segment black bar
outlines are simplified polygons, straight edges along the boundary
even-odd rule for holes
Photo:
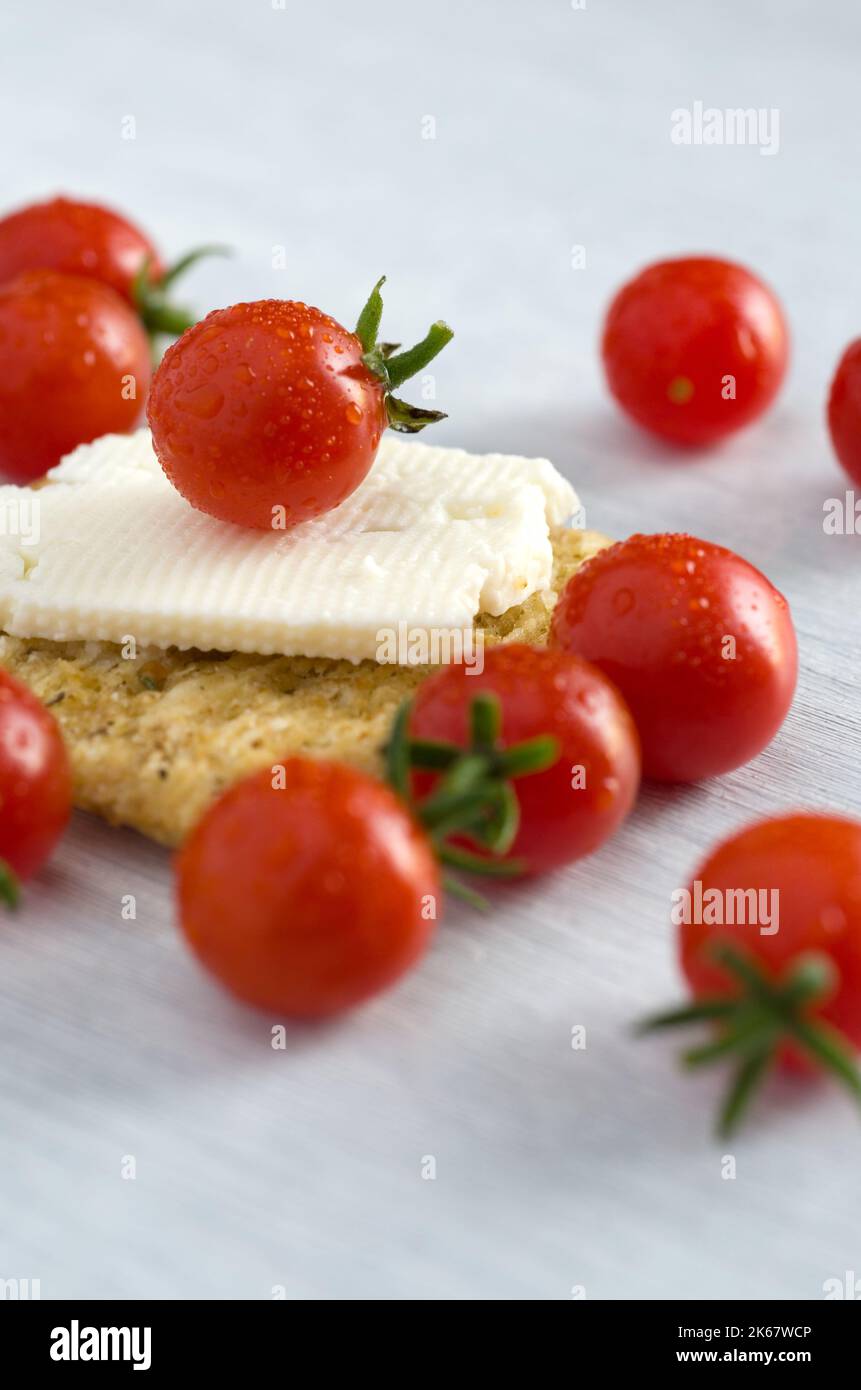
[[[329,1377],[343,1355],[344,1374],[363,1378],[399,1361],[408,1331],[403,1307],[382,1343],[383,1324],[368,1325],[368,1309],[363,1308],[358,1336],[349,1333],[350,1310],[342,1305],[317,1311],[288,1301],[194,1302],[15,1301],[8,1298],[0,1303],[0,1333],[7,1366],[59,1375],[136,1374],[139,1379],[211,1370],[222,1378],[235,1372],[247,1378],[253,1367],[272,1365],[293,1379],[308,1355],[317,1358],[318,1373]],[[758,1365],[764,1369],[791,1364],[820,1372],[851,1364],[861,1326],[861,1296],[850,1290],[819,1302],[646,1302],[572,1300],[545,1313],[540,1359],[561,1354],[572,1372],[595,1364],[607,1372],[629,1368],[639,1372]],[[438,1356],[441,1374],[450,1374],[456,1361],[462,1371],[463,1357],[437,1327],[431,1333],[426,1310],[419,1312],[411,1368],[401,1363],[402,1376],[426,1378]],[[463,1348],[488,1365],[512,1353],[510,1328],[501,1334],[484,1330],[480,1294],[465,1306],[470,1320]]]

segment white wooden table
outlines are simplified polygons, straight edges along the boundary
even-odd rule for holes
[[[458,334],[436,370],[443,442],[550,456],[578,485],[592,526],[613,534],[681,528],[732,546],[759,565],[789,596],[800,635],[802,674],[795,708],[775,744],[751,766],[708,786],[646,792],[632,820],[599,855],[547,883],[505,893],[487,918],[453,906],[423,967],[381,1000],[330,1028],[291,1031],[285,1051],[270,1047],[270,1020],[235,1006],[201,975],[174,934],[168,855],[140,838],[79,816],[56,859],[0,934],[0,1278],[40,1278],[42,1296],[286,1297],[572,1297],[821,1297],[824,1281],[861,1267],[858,1115],[836,1090],[777,1083],[733,1146],[738,1177],[727,1182],[710,1126],[720,1078],[684,1079],[674,1067],[675,1041],[633,1042],[630,1020],[678,995],[668,903],[714,840],[753,817],[801,805],[861,813],[858,698],[861,537],[823,535],[822,502],[845,491],[823,428],[823,399],[838,352],[861,328],[857,88],[861,14],[850,0],[727,0],[713,7],[676,0],[589,0],[582,10],[563,0],[298,5],[260,0],[26,5],[17,0],[0,13],[3,196],[11,205],[59,188],[106,199],[139,215],[171,253],[212,238],[236,245],[237,257],[200,268],[188,289],[201,308],[269,294],[310,299],[350,322],[379,273],[389,274],[385,334],[410,339],[443,314]],[[758,268],[780,293],[792,324],[795,359],[779,404],[765,422],[706,458],[674,458],[627,427],[604,396],[596,348],[602,309],[615,286],[650,258],[692,250],[721,252]],[[695,103],[780,110],[780,150],[673,145],[670,113]],[[121,919],[124,894],[136,895],[137,920]],[[574,1025],[587,1026],[587,1049],[570,1048]]]

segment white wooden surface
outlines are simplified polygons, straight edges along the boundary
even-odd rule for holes
[[[292,1031],[285,1051],[272,1051],[269,1020],[234,1006],[201,976],[173,934],[168,856],[139,838],[81,816],[19,917],[0,932],[0,1277],[40,1278],[43,1295],[269,1298],[277,1285],[290,1297],[568,1297],[577,1285],[590,1297],[821,1297],[823,1281],[861,1267],[858,1118],[840,1093],[778,1083],[736,1143],[737,1179],[726,1182],[709,1126],[719,1080],[680,1077],[671,1042],[632,1042],[629,1021],[678,994],[668,901],[715,839],[753,817],[803,804],[861,813],[858,701],[861,538],[823,536],[822,501],[845,490],[823,430],[823,399],[838,352],[861,328],[857,91],[861,14],[851,0],[590,1],[580,10],[564,0],[376,0],[375,4],[254,0],[132,4],[10,0],[0,14],[3,199],[11,204],[60,188],[110,200],[136,213],[172,253],[200,240],[224,239],[239,248],[235,260],[199,269],[190,288],[201,308],[266,294],[305,297],[349,321],[380,272],[389,274],[386,334],[409,338],[443,313],[459,334],[437,369],[439,405],[451,413],[438,438],[472,447],[549,455],[583,492],[590,524],[614,534],[679,527],[733,546],[760,565],[790,597],[801,640],[802,676],[795,708],[775,744],[751,766],[712,785],[647,793],[625,830],[595,858],[543,885],[510,891],[487,919],[453,907],[424,966],[389,996],[331,1028]],[[693,249],[725,253],[759,268],[783,297],[795,335],[793,369],[778,406],[764,423],[707,458],[679,459],[641,438],[617,416],[602,390],[596,348],[602,307],[616,284],[651,258]],[[670,111],[694,103],[780,109],[780,152],[671,144]],[[137,921],[121,920],[121,896],[137,895]],[[573,1025],[587,1025],[587,1050],[570,1049]],[[288,269],[272,269],[272,248],[284,245]],[[586,246],[586,268],[572,269],[572,246]],[[436,1180],[421,1178],[424,1157],[436,1158]],[[137,1178],[120,1177],[131,1154]]]

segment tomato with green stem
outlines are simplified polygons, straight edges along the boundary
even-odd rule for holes
[[[52,852],[70,817],[72,780],[66,749],[56,721],[31,691],[0,667],[0,899],[13,908],[18,902],[20,880],[29,878],[37,872]]]
[[[270,300],[236,305],[210,313],[168,349],[154,376],[147,409],[155,451],[168,478],[191,505],[222,520],[257,529],[286,529],[335,508],[359,486],[371,467],[385,426],[412,433],[443,417],[442,413],[409,406],[393,394],[396,388],[430,362],[453,337],[443,322],[434,323],[421,343],[405,351],[377,341],[382,311],[381,281],[374,288],[353,334],[320,310],[296,301]]]
[[[475,799],[476,819],[458,822],[458,835],[444,847],[443,861],[468,871],[539,874],[588,855],[613,834],[634,804],[640,777],[639,739],[630,714],[616,687],[597,669],[575,656],[512,643],[489,648],[480,674],[463,666],[449,666],[429,677],[419,688],[407,715],[408,763],[417,810],[426,822],[442,798],[444,811],[452,790]],[[496,785],[498,802],[486,834],[487,789]]]
[[[861,1102],[861,1085],[856,1054],[861,1047],[861,823],[848,818],[814,813],[799,813],[754,823],[718,845],[694,876],[687,902],[679,913],[679,959],[696,1002],[645,1021],[644,1031],[706,1022],[717,1027],[716,1039],[687,1051],[683,1060],[692,1069],[726,1060],[736,1067],[719,1121],[722,1134],[734,1129],[759,1083],[773,1065],[822,1070],[836,1078]]]
[[[127,218],[105,206],[57,196],[49,201],[31,204],[0,219],[0,282],[10,280],[25,271],[45,269],[96,280],[110,287],[138,312],[149,333],[180,334],[196,320],[189,311],[170,304],[168,292],[179,276],[204,255],[225,253],[223,247],[204,247],[186,254],[168,268],[148,235]]]

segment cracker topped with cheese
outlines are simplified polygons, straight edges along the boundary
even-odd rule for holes
[[[385,437],[367,480],[338,509],[286,532],[261,533],[235,527],[192,509],[164,478],[145,430],[130,436],[110,436],[78,449],[53,469],[39,490],[0,487],[0,508],[19,519],[0,539],[0,661],[50,706],[66,737],[75,775],[77,804],[168,844],[178,844],[211,801],[236,778],[296,753],[338,758],[376,772],[393,714],[429,668],[413,664],[416,648],[384,641],[389,633],[467,630],[481,641],[545,641],[554,597],[577,567],[608,542],[600,535],[562,525],[579,504],[571,487],[547,461],[465,453]]]

